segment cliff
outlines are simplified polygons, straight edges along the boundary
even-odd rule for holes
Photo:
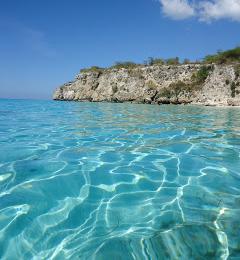
[[[74,81],[65,84],[61,87],[57,88],[53,96],[53,100],[68,100],[83,101],[100,102],[104,101],[109,102],[130,102],[160,104],[188,104],[186,103],[209,105],[223,105],[240,106],[240,64],[216,65],[190,64],[185,65],[173,65],[137,66],[133,68],[107,69],[103,69],[87,70],[77,75]]]

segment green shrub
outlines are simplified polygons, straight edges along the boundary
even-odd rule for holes
[[[112,67],[111,65],[110,69],[123,69],[121,68],[128,69],[133,69],[138,67],[140,65],[133,62],[127,61],[125,62],[116,62]]]
[[[216,55],[208,55],[204,58],[204,62],[207,63],[212,63],[221,64],[226,63],[226,59],[224,57]]]
[[[203,84],[209,75],[209,74],[213,69],[213,67],[211,66],[203,66],[196,72],[198,73],[194,73],[192,76],[193,83],[198,84]]]
[[[153,66],[154,65],[164,65],[165,63],[163,59],[159,58],[157,58],[149,57],[147,61],[144,62],[145,65]]]
[[[106,69],[97,66],[93,66],[89,68],[84,68],[80,70],[81,73],[92,72],[96,72],[101,73]]]
[[[218,64],[233,63],[240,63],[240,47],[236,47],[236,48],[225,51],[218,51],[217,54],[211,55],[207,55],[203,60],[203,64],[210,63]],[[121,62],[117,62],[112,66],[108,68],[102,68],[97,66],[93,66],[89,68],[85,68],[81,69],[80,73],[89,72],[97,72],[101,73],[108,69],[121,69],[123,68],[131,70],[132,69],[143,66],[143,64],[138,64],[134,62],[130,61],[125,61]],[[149,57],[147,61],[144,62],[144,65],[150,65],[148,66],[157,65],[179,65],[180,63],[179,59],[178,57],[174,58],[170,58],[165,60],[161,58],[159,58]],[[200,80],[199,81],[200,83],[204,81],[207,77],[208,74],[210,70],[206,69],[206,67],[204,67],[197,73],[196,78]],[[236,79],[240,77],[240,64],[235,64],[235,73]],[[183,64],[197,64],[201,63],[201,62],[197,60],[194,62],[192,62],[188,59],[184,59]]]
[[[163,59],[159,58],[157,58],[153,60],[153,65],[164,65],[164,63],[165,63]]]
[[[231,97],[234,98],[236,94],[236,85],[233,81],[231,84]]]
[[[175,58],[170,58],[165,60],[166,64],[169,65],[177,65],[181,62],[179,62],[179,58],[177,57]]]
[[[186,90],[187,88],[187,84],[181,81],[176,81],[178,82],[171,83],[169,86],[170,90],[174,92],[172,93],[176,96],[178,96],[181,92]]]
[[[236,47],[236,48],[225,51],[218,51],[217,54],[213,55],[208,55],[204,58],[204,62],[207,63],[213,63],[220,64],[236,62],[240,62],[240,47]]]
[[[175,97],[177,98],[181,93],[188,92],[192,92],[194,90],[194,86],[191,84],[185,83],[181,81],[171,83],[167,88],[162,88],[159,92],[159,96],[165,97],[168,98]]]

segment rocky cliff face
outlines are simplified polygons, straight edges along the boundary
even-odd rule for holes
[[[96,71],[90,71],[78,74],[74,81],[65,84],[57,89],[53,95],[53,99],[58,100],[68,100],[83,101],[100,102],[104,101],[111,102],[131,102],[142,103],[165,104],[173,103],[174,104],[185,104],[190,103],[208,105],[240,105],[240,65],[213,65],[189,64],[187,65],[179,65],[141,66],[129,69],[108,69]]]

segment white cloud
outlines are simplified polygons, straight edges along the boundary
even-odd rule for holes
[[[238,21],[240,21],[240,0],[198,0],[200,1],[192,0],[159,0],[161,4],[162,8],[164,14],[169,17],[176,20],[185,19],[195,16],[202,21],[208,21],[222,19],[228,19]]]
[[[193,16],[194,14],[194,8],[186,1],[188,0],[160,0],[160,1],[162,5],[163,13],[167,16],[173,19],[178,20],[185,19]]]
[[[206,20],[208,21],[214,19],[219,19],[226,18],[238,21],[240,21],[240,0],[215,0],[213,1],[202,1],[199,6],[200,8],[199,12],[201,21],[202,20]]]

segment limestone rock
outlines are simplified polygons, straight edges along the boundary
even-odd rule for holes
[[[100,72],[90,71],[78,74],[73,82],[69,82],[56,89],[53,95],[53,100],[68,100],[85,101],[100,102],[104,101],[111,102],[129,102],[159,104],[186,104],[190,103],[208,105],[219,105],[240,106],[240,80],[236,74],[234,65],[220,65],[186,64],[180,65],[141,66],[131,69],[106,69]],[[195,77],[204,65],[210,68],[208,75],[201,81]]]

